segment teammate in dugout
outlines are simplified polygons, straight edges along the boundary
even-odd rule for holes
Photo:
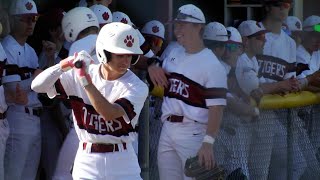
[[[32,89],[38,92],[47,92],[49,97],[60,96],[69,97],[73,111],[75,126],[80,142],[79,147],[75,161],[73,172],[73,179],[141,179],[140,174],[140,170],[137,158],[131,144],[136,135],[134,128],[137,123],[140,111],[148,94],[148,88],[142,81],[129,70],[130,63],[134,63],[137,59],[134,55],[142,54],[139,44],[137,32],[130,26],[122,23],[112,23],[104,26],[101,30],[97,38],[96,51],[100,64],[96,65],[90,65],[92,59],[87,53],[83,51],[62,61],[58,64],[45,70],[42,74],[32,82]],[[81,64],[77,69],[74,64]]]
[[[198,155],[200,164],[209,169],[215,167],[215,160],[213,152],[213,145],[218,132],[222,116],[223,108],[226,104],[226,89],[227,83],[225,70],[212,51],[205,47],[202,37],[205,24],[205,19],[204,15],[200,9],[192,4],[188,4],[180,7],[174,22],[174,33],[179,44],[172,49],[166,58],[163,63],[162,68],[151,65],[154,71],[148,71],[156,74],[150,74],[151,79],[156,86],[159,85],[165,87],[165,95],[163,99],[161,119],[163,123],[162,131],[159,142],[158,155],[158,162],[160,179],[165,180],[171,179],[180,180],[192,179],[184,176],[184,166],[187,158]],[[162,79],[156,75],[162,74],[167,74],[168,78]]]

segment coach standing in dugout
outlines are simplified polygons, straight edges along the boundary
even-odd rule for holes
[[[153,67],[156,74],[149,74],[154,82],[168,82],[164,84],[165,90],[162,107],[162,118],[163,126],[159,142],[158,157],[159,174],[161,180],[183,180],[192,179],[184,176],[184,167],[187,159],[194,156],[199,155],[199,162],[207,169],[213,168],[215,164],[215,160],[213,152],[215,137],[217,136],[223,112],[223,108],[226,104],[226,92],[227,82],[225,70],[211,50],[205,47],[202,37],[203,30],[206,22],[203,12],[197,7],[191,4],[180,6],[174,22],[174,33],[180,45],[174,47],[163,62],[162,69]],[[161,73],[167,73],[168,79],[162,79],[157,76]]]

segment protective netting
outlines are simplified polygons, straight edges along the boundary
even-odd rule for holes
[[[299,179],[320,179],[320,169],[319,162],[320,154],[317,149],[320,148],[320,105],[309,106],[289,109],[267,110],[261,110],[258,118],[253,119],[249,117],[236,115],[229,111],[225,110],[219,134],[214,145],[215,155],[217,163],[225,168],[228,175],[227,179],[255,179],[259,180],[270,179],[286,179],[290,180]],[[150,108],[150,179],[155,180],[159,179],[157,165],[157,148],[162,124],[160,120],[161,112],[161,99],[151,97]]]

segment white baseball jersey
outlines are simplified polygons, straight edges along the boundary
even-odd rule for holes
[[[255,89],[259,88],[259,84],[264,83],[266,82],[264,78],[265,77],[259,77],[258,73],[259,71],[259,67],[258,62],[255,56],[250,59],[247,55],[248,54],[244,53],[238,58],[235,72],[238,83],[242,91],[248,95],[250,95],[251,91]]]
[[[167,58],[172,50],[179,47],[179,48],[183,48],[177,41],[173,41],[171,42],[170,42],[161,55],[160,59],[163,60]]]
[[[168,56],[164,60],[163,67],[166,71],[170,72],[170,76],[168,78],[170,84],[169,88],[165,90],[162,108],[162,121],[164,121],[171,115],[175,115],[184,116],[186,119],[193,120],[203,123],[207,123],[208,119],[208,107],[216,105],[226,105],[226,99],[227,77],[224,68],[213,53],[207,48],[195,54],[187,54],[182,46],[177,46],[176,48],[172,49]]]
[[[73,53],[79,52],[83,50],[89,53],[93,59],[95,64],[99,64],[99,62],[96,55],[96,51],[95,46],[96,46],[97,34],[91,34],[74,42],[72,44],[69,51],[69,56],[73,56],[75,54]]]
[[[255,57],[257,57],[260,69],[259,70],[259,76],[263,76],[267,82],[275,82],[280,81],[291,78],[292,76],[296,77],[296,45],[293,39],[286,34],[282,29],[280,34],[275,34],[271,32],[266,33],[266,41],[264,46],[263,55],[259,55]],[[258,23],[262,26],[264,24]]]
[[[111,103],[115,103],[121,106],[127,114],[114,120],[109,120],[105,121],[102,116],[98,114],[92,105],[83,87],[78,82],[77,76],[73,70],[63,73],[55,85],[56,91],[56,95],[60,94],[62,96],[68,97],[73,111],[73,117],[76,130],[80,141],[95,143],[105,143],[118,144],[123,142],[128,143],[132,142],[136,138],[136,133],[134,129],[138,121],[139,115],[148,94],[148,90],[147,85],[140,80],[132,71],[128,70],[123,76],[116,80],[112,81],[107,81],[100,76],[100,65],[91,64],[89,68],[89,73],[92,79],[92,82],[105,98]]]
[[[16,64],[18,69],[14,70],[14,72],[9,72],[7,71],[3,74],[10,75],[11,73],[15,74],[19,74],[21,76],[21,80],[20,84],[21,88],[28,92],[28,104],[25,106],[32,107],[39,107],[42,105],[41,104],[37,97],[37,93],[31,90],[30,86],[32,81],[32,74],[34,70],[38,68],[38,59],[37,55],[32,47],[26,43],[23,46],[18,43],[10,34],[3,39],[2,44],[6,54],[7,58],[7,64],[10,64],[14,66],[15,66]],[[24,111],[24,106],[15,104],[15,108],[22,109],[20,110]]]

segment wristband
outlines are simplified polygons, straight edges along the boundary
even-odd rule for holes
[[[204,143],[212,144],[213,145],[215,141],[215,137],[214,139],[213,137],[209,135],[205,135],[203,140],[203,144]]]

